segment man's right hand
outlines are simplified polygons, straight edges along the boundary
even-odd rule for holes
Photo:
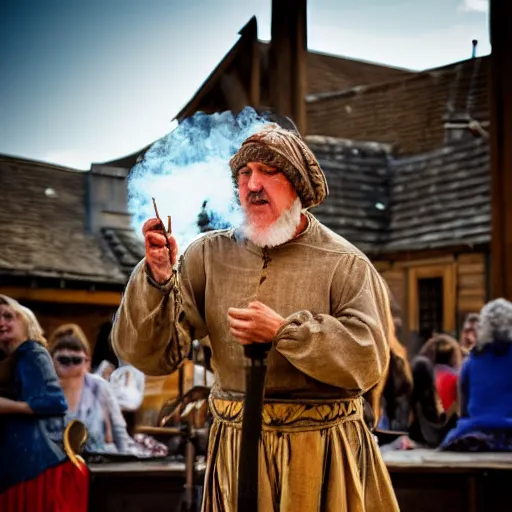
[[[157,218],[153,218],[146,221],[142,229],[145,240],[145,245],[146,261],[151,271],[153,279],[158,283],[162,284],[169,280],[172,274],[172,267],[177,261],[178,248],[176,240],[170,233],[168,239],[170,250],[170,254],[167,246],[162,224]]]

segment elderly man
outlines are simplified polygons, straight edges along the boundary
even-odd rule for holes
[[[319,223],[307,210],[321,203],[328,192],[325,177],[310,149],[292,132],[271,126],[247,139],[229,163],[245,218],[242,227],[207,233],[188,247],[177,270],[174,266],[178,251],[175,239],[170,235],[167,244],[157,219],[148,220],[143,229],[146,242],[146,258],[134,269],[114,324],[113,341],[117,353],[149,375],[163,375],[173,371],[187,355],[192,339],[207,339],[211,347],[216,380],[209,399],[214,421],[211,432],[203,511],[235,511],[243,402],[245,390],[243,344],[273,342],[269,355],[260,450],[259,508],[263,511],[398,511],[390,480],[373,439],[362,418],[362,394],[374,386],[386,372],[389,358],[388,336],[393,332],[386,286],[367,258],[351,244]]]

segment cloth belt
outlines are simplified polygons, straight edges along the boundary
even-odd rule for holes
[[[363,420],[363,405],[361,397],[353,399],[346,399],[338,401],[318,403],[282,402],[266,402],[263,407],[262,420],[262,430],[300,431],[317,430],[331,427],[337,424],[349,421]],[[222,422],[241,429],[243,416],[243,402],[209,397],[210,409],[215,420]]]

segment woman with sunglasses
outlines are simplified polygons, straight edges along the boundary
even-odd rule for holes
[[[8,391],[0,396],[0,511],[5,512],[19,512],[29,510],[33,512],[85,512],[87,505],[88,475],[85,467],[80,469],[69,460],[59,445],[50,439],[51,430],[61,442],[64,428],[64,414],[68,406],[50,357],[45,347],[46,343],[40,325],[32,312],[10,297],[0,294],[0,348],[10,365]]]
[[[108,382],[97,376],[90,373],[90,347],[80,328],[73,324],[69,324],[66,329],[59,328],[59,336],[52,336],[52,343],[49,349],[68,404],[68,410],[66,414],[66,423],[76,419],[85,424],[88,432],[88,438],[85,449],[89,453],[127,453],[130,440],[126,428],[126,423]]]

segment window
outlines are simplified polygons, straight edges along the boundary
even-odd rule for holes
[[[420,344],[426,340],[433,331],[455,333],[456,305],[456,293],[455,266],[454,262],[428,265],[425,261],[421,266],[409,266],[408,271],[408,308],[409,332]]]
[[[419,335],[422,341],[426,341],[435,332],[441,332],[444,330],[443,315],[443,277],[434,277],[432,278],[422,278],[418,279],[418,295],[419,323],[418,327]]]

